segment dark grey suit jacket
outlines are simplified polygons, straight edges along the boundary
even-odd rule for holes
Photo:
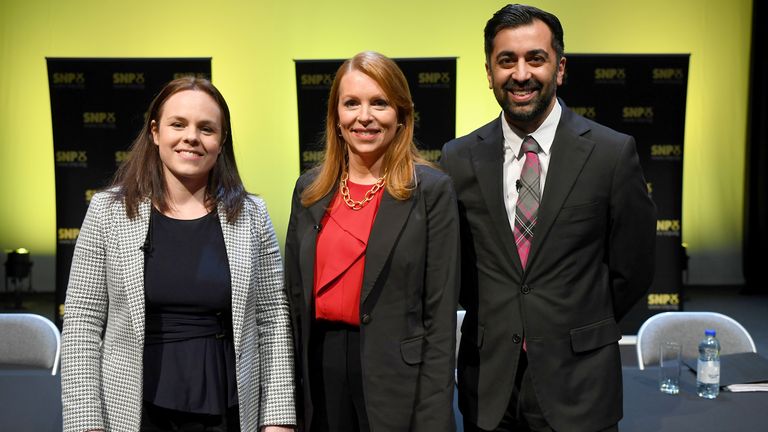
[[[455,427],[452,408],[454,382],[456,309],[459,283],[459,223],[455,194],[449,177],[440,171],[424,166],[416,166],[417,185],[410,199],[399,201],[384,193],[368,242],[360,304],[361,322],[360,329],[364,395],[371,429],[375,431],[452,431]],[[308,431],[312,415],[308,369],[309,334],[314,312],[313,291],[316,241],[321,221],[335,191],[308,208],[301,206],[300,193],[311,183],[314,173],[310,172],[299,178],[295,189],[286,242],[286,274],[295,332],[299,386],[303,429]]]
[[[555,430],[596,431],[618,422],[622,415],[621,366],[617,341],[622,337],[617,322],[646,291],[652,281],[655,243],[655,207],[649,197],[632,137],[614,131],[582,117],[564,107],[551,150],[550,163],[527,267],[522,269],[503,199],[503,137],[500,118],[467,135],[449,142],[443,148],[441,163],[455,183],[462,226],[462,281],[460,301],[467,311],[458,359],[459,403],[464,417],[485,429],[495,429],[506,409],[513,386],[523,338],[527,341],[529,368],[535,392],[547,421]]]

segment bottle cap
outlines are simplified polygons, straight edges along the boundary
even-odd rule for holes
[[[715,337],[716,335],[716,331],[713,329],[706,329],[705,332],[705,336],[710,336]]]

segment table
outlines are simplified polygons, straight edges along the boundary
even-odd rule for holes
[[[624,397],[624,417],[619,424],[619,431],[624,432],[637,432],[660,431],[681,432],[685,431],[700,432],[768,431],[768,392],[733,393],[721,391],[717,399],[711,400],[700,398],[696,394],[695,374],[685,367],[681,370],[680,381],[680,393],[676,395],[668,395],[658,391],[658,368],[639,369],[635,367],[623,367]]]
[[[667,395],[658,391],[658,371],[655,367],[644,370],[626,366],[623,370],[624,386],[624,417],[619,425],[621,432],[685,432],[689,431],[707,432],[759,431],[766,430],[768,423],[768,392],[742,393],[721,392],[716,400],[706,400],[698,397],[695,392],[695,375],[686,368],[681,371],[681,392],[677,395]],[[17,370],[0,369],[0,431],[61,431],[62,427],[60,375],[52,376],[47,371]],[[457,419],[460,426],[460,414]]]
[[[0,368],[0,431],[32,431],[37,432],[62,431],[61,385],[60,375],[51,376],[50,371],[40,370],[24,370]]]

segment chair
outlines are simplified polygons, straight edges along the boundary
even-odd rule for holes
[[[6,369],[41,369],[50,370],[51,374],[56,376],[59,364],[61,343],[60,332],[50,320],[39,315],[22,313],[2,313],[0,317],[0,366]]]
[[[751,336],[743,326],[732,318],[722,314],[713,312],[664,312],[651,317],[644,322],[638,331],[636,349],[639,369],[644,369],[646,365],[658,364],[659,358],[659,344],[664,341],[672,341],[682,344],[682,358],[696,358],[698,354],[698,344],[703,339],[705,329],[715,329],[721,345],[721,354],[728,354],[748,352],[756,352],[756,346]]]

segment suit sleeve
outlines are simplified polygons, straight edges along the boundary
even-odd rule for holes
[[[301,272],[299,264],[299,240],[297,236],[297,219],[302,207],[300,202],[299,191],[299,180],[293,193],[290,215],[285,242],[285,288],[287,292],[291,313],[291,318],[293,329],[295,356],[295,380],[296,398],[298,399],[297,412],[300,430],[305,415],[303,411],[305,395],[302,380],[303,369],[302,364],[304,356],[302,352],[303,347],[302,338],[302,301]]]
[[[425,280],[423,295],[423,318],[425,330],[422,362],[419,377],[417,402],[412,430],[422,431],[452,431],[455,427],[452,405],[454,389],[456,314],[459,280],[460,255],[459,250],[459,223],[456,199],[450,178],[446,176],[439,176],[432,190],[425,190],[427,219],[427,236]]]
[[[649,196],[636,150],[634,138],[629,137],[623,144],[612,180],[610,212],[610,222],[608,259],[615,318],[619,321],[646,292],[652,283],[654,271],[656,224],[656,208]]]
[[[297,355],[299,352],[300,337],[301,299],[299,296],[302,292],[300,276],[301,274],[299,263],[299,240],[297,237],[297,222],[298,216],[302,208],[300,200],[299,185],[298,180],[292,198],[291,209],[287,231],[285,245],[285,279],[286,289],[291,310],[295,341],[297,345]]]
[[[261,357],[261,411],[259,426],[270,425],[296,425],[294,393],[294,352],[288,304],[283,284],[283,271],[278,244],[272,223],[267,212],[265,204],[260,200],[255,200],[257,207],[257,232],[260,244],[257,260],[256,318],[258,323]]]
[[[112,198],[104,194],[96,194],[92,200],[81,228],[74,252],[65,302],[65,311],[63,321],[61,378],[62,384],[63,431],[68,432],[77,432],[89,430],[104,430],[102,397],[101,390],[101,357],[102,335],[105,326],[108,307],[108,294],[106,278],[105,213],[108,213],[107,202]]]
[[[460,278],[459,293],[459,304],[465,309],[476,309],[478,300],[477,291],[477,276],[476,257],[471,230],[466,214],[466,209],[461,201],[457,200],[458,212],[460,224],[460,230],[461,260],[460,275],[456,276]],[[454,188],[459,189],[458,183],[461,178],[458,173],[462,171],[460,167],[456,165],[459,158],[449,159],[452,152],[449,147],[452,142],[445,145],[442,150],[439,162],[443,170],[450,175],[454,183]]]

